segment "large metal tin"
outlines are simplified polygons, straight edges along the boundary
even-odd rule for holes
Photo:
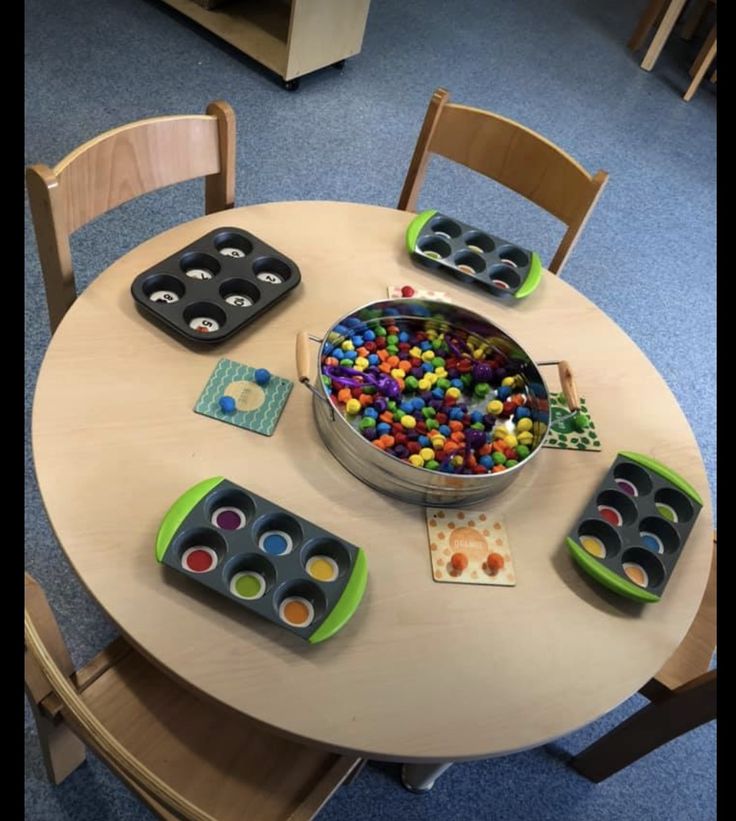
[[[527,465],[536,458],[547,435],[549,420],[548,389],[538,367],[511,335],[490,320],[461,306],[425,300],[409,299],[390,299],[371,303],[355,310],[338,320],[321,339],[311,337],[320,342],[316,373],[320,373],[325,344],[341,337],[334,331],[355,316],[367,328],[371,323],[391,320],[406,323],[416,323],[442,330],[450,330],[460,338],[486,342],[512,360],[523,379],[528,406],[537,420],[543,423],[543,432],[534,435],[533,449],[528,458],[505,472],[480,475],[454,475],[415,467],[373,446],[335,408],[320,378],[313,387],[313,410],[317,427],[328,449],[343,466],[360,480],[377,490],[400,501],[431,507],[454,507],[469,506],[509,487]],[[359,331],[360,326],[354,326],[353,332]]]

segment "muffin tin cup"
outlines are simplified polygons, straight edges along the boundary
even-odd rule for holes
[[[537,254],[431,209],[420,214],[409,224],[406,235],[407,248],[413,259],[427,269],[450,275],[462,282],[477,286],[490,295],[499,298],[523,298],[533,292],[540,282],[542,271],[541,262]]]
[[[248,238],[239,233],[231,231],[221,231],[214,236],[213,241],[215,248],[220,255],[237,259],[242,259],[249,255],[253,250],[253,245]]]
[[[256,555],[248,555],[244,556],[236,556],[227,562],[224,573],[224,581],[231,595],[237,599],[258,600],[274,589],[277,583],[277,571],[275,565],[267,557]]]
[[[574,559],[599,582],[620,594],[639,601],[655,602],[660,599],[702,506],[702,501],[697,493],[689,484],[670,469],[648,456],[630,452],[621,452],[579,518],[579,523],[565,540]]]
[[[192,487],[178,499],[166,515],[159,529],[156,546],[156,559],[222,595],[231,601],[312,643],[318,643],[333,635],[349,620],[360,602],[365,588],[367,571],[364,553],[361,549],[308,521],[221,477],[213,477]],[[317,573],[310,573],[307,568],[310,560],[316,560]],[[330,571],[333,562],[336,571],[333,579]]]
[[[211,528],[201,526],[190,529],[183,533],[174,546],[174,565],[188,574],[214,573],[222,563],[227,553],[227,546],[225,540]]]
[[[214,257],[209,254],[196,252],[189,252],[182,255],[180,261],[180,269],[188,279],[192,279],[202,281],[208,281],[215,278],[219,273],[221,269],[221,265]]]
[[[332,582],[349,573],[351,564],[349,554],[338,540],[330,539],[315,539],[304,545],[302,549],[301,558],[305,571],[310,577],[319,581]]]
[[[440,216],[430,221],[429,228],[434,236],[441,237],[449,240],[456,239],[460,236],[463,231],[462,225],[449,217]]]
[[[641,544],[649,550],[658,554],[673,554],[679,550],[681,543],[680,537],[674,526],[664,519],[658,516],[644,517],[639,524],[639,535]]]
[[[310,580],[291,580],[281,585],[273,596],[274,615],[282,622],[293,629],[304,630],[318,622],[323,618],[327,605],[327,601],[324,593],[318,584]]]
[[[422,253],[428,258],[434,260],[440,260],[450,256],[452,249],[451,245],[443,239],[437,236],[429,236],[420,241],[419,246]]]
[[[589,554],[601,559],[606,558],[610,559],[618,555],[621,549],[621,538],[614,528],[609,523],[596,519],[587,519],[582,522],[577,533],[578,541]]]
[[[253,523],[256,516],[255,511],[255,505],[251,496],[237,489],[230,489],[213,494],[208,500],[206,508],[206,516],[212,526],[218,529],[228,531],[239,530]]]
[[[693,508],[691,503],[683,493],[677,490],[670,488],[665,488],[656,492],[654,499],[655,506],[659,515],[671,522],[676,523],[686,523],[693,517]]]
[[[154,274],[145,278],[142,283],[142,290],[146,297],[152,302],[164,305],[170,305],[180,301],[185,296],[186,290],[185,284],[178,278],[170,274]]]
[[[618,490],[613,490],[609,489],[600,493],[597,498],[597,504],[599,515],[606,521],[616,527],[633,524],[637,518],[637,507],[633,502],[630,497]]]
[[[635,498],[646,496],[651,493],[653,487],[651,478],[647,471],[637,464],[629,462],[622,462],[614,467],[613,475],[615,484],[619,490]]]
[[[131,286],[131,293],[139,309],[153,323],[192,345],[213,345],[229,339],[275,305],[301,282],[301,274],[295,263],[248,232],[235,228],[220,228],[209,233],[137,276]]]

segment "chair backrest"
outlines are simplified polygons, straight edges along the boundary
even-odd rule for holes
[[[211,213],[233,207],[235,184],[235,114],[230,105],[222,100],[209,103],[204,115],[172,116],[153,118],[128,124],[99,135],[71,152],[53,168],[43,165],[31,165],[26,172],[27,187],[44,281],[52,334],[76,297],[76,292],[69,240],[70,235],[96,217],[134,198],[162,187],[199,177],[205,177],[205,213]]]
[[[449,93],[440,87],[432,96],[399,199],[398,209],[416,211],[416,204],[431,152],[446,157],[488,177],[513,190],[562,221],[568,228],[548,268],[554,273],[560,272],[609,177],[603,170],[591,175],[569,155],[548,140],[517,122],[487,111],[449,102]]]

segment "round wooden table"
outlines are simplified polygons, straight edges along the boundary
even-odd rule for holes
[[[539,745],[575,730],[618,705],[656,673],[682,640],[702,599],[711,560],[712,521],[705,470],[690,427],[666,384],[646,357],[613,321],[564,281],[546,272],[536,293],[510,306],[417,268],[408,258],[403,237],[412,214],[368,205],[326,202],[287,202],[245,207],[191,221],[144,243],[111,266],[77,300],[57,330],[42,364],[33,409],[33,447],[39,484],[52,525],[69,560],[92,595],[133,643],[162,667],[203,694],[298,740],[371,758],[428,764],[505,754]],[[385,297],[388,283],[449,291],[454,301],[487,315],[514,335],[536,361],[569,359],[603,443],[602,453],[545,449],[507,492],[489,500],[489,508],[506,522],[518,583],[510,588],[435,583],[432,579],[424,509],[396,502],[360,483],[329,454],[314,426],[310,391],[296,383],[274,435],[267,438],[192,412],[217,359],[224,356],[296,380],[295,337],[301,328],[320,335],[354,307]],[[177,496],[200,480],[220,474],[365,548],[369,575],[364,600],[345,629],[321,645],[311,645],[155,563],[154,542],[159,523]],[[564,545],[564,538],[620,448],[650,454],[686,477],[707,501],[660,604],[640,605],[610,593],[579,571]],[[147,321],[135,309],[129,286],[138,273],[218,226],[240,226],[297,261],[303,277],[301,286],[244,332],[210,352],[194,353]],[[550,389],[556,390],[556,372],[549,369]]]

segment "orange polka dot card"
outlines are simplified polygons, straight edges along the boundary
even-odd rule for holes
[[[387,285],[387,295],[390,299],[406,297],[410,298],[427,299],[440,302],[452,303],[452,301],[448,293],[444,291],[424,289],[408,284],[402,285]]]
[[[429,544],[433,579],[437,582],[445,582],[487,585],[515,586],[516,580],[506,528],[503,521],[487,511],[428,508],[426,512]]]

